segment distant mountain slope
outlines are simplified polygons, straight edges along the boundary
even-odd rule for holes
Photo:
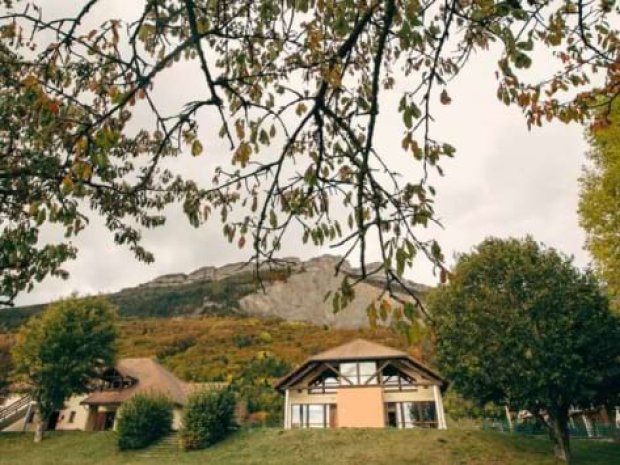
[[[255,287],[250,277],[237,276],[223,281],[207,282],[195,282],[164,287],[140,287],[125,289],[119,292],[105,295],[111,302],[118,306],[120,315],[125,318],[167,317],[201,315],[212,315],[216,316],[238,314],[238,301],[241,296],[254,291]],[[44,305],[31,306],[0,310],[0,329],[8,330],[15,329],[31,316],[42,311]]]
[[[424,359],[427,355],[423,346],[409,347],[404,336],[388,328],[362,329],[328,329],[305,323],[259,318],[235,317],[206,317],[194,319],[149,319],[125,321],[120,324],[119,357],[155,357],[182,379],[198,381],[221,381],[236,377],[251,360],[263,356],[272,356],[292,367],[302,362],[310,355],[361,337],[404,350],[409,350],[417,357]]]
[[[369,326],[366,310],[369,304],[380,297],[384,288],[384,281],[378,278],[368,279],[355,286],[355,299],[344,310],[334,314],[331,300],[326,295],[337,290],[343,279],[343,274],[357,278],[360,272],[346,265],[342,269],[342,274],[336,276],[333,271],[340,258],[332,256],[322,256],[305,262],[299,271],[290,275],[286,281],[276,281],[267,286],[264,292],[254,292],[241,297],[239,304],[242,312],[254,316],[282,318],[286,320],[301,321],[337,328],[361,328]],[[430,288],[416,283],[408,283],[409,288],[414,290],[422,299]],[[403,293],[399,297],[408,301],[409,296]]]
[[[334,276],[334,269],[340,258],[328,255],[305,261],[294,258],[287,258],[284,263],[274,268],[262,268],[260,274],[265,290],[259,285],[253,268],[244,263],[229,264],[222,267],[203,267],[189,274],[171,274],[162,276],[133,288],[129,288],[106,295],[119,309],[121,316],[125,318],[218,316],[245,315],[308,322],[314,324],[342,328],[368,327],[366,308],[373,300],[380,296],[384,282],[379,278],[367,279],[355,288],[356,298],[345,310],[335,315],[332,310],[331,301],[324,296],[337,289],[345,275],[358,277],[360,272],[345,263],[339,276]],[[43,305],[0,310],[0,329],[14,329],[28,318],[44,309]],[[414,283],[408,283],[409,287],[423,297],[430,288]]]

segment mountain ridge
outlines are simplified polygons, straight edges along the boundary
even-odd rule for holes
[[[385,287],[385,277],[377,275],[367,278],[356,284],[354,301],[341,312],[334,314],[330,301],[324,297],[337,290],[345,276],[357,279],[361,277],[361,271],[353,267],[339,256],[323,255],[304,261],[296,257],[286,257],[274,263],[261,265],[257,273],[254,264],[246,262],[233,263],[220,266],[203,266],[189,273],[178,273],[164,274],[144,283],[115,292],[102,294],[118,306],[120,315],[125,318],[223,316],[248,316],[298,321],[336,328],[357,328],[368,327],[367,307],[374,300],[380,297]],[[0,328],[13,329],[21,324],[32,315],[42,311],[46,304],[0,310]],[[422,299],[432,287],[406,280],[405,285]],[[411,297],[402,290],[396,289],[400,299],[407,300]],[[340,272],[337,276],[334,269],[341,262]]]

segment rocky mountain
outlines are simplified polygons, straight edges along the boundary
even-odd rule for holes
[[[344,276],[358,278],[361,272],[344,262],[339,274],[335,276],[335,268],[341,257],[325,255],[304,261],[294,257],[283,259],[276,265],[262,266],[257,275],[255,267],[246,263],[234,263],[219,267],[203,267],[188,274],[180,273],[164,275],[133,288],[127,288],[107,296],[119,309],[121,316],[130,318],[151,317],[187,317],[207,315],[244,315],[306,322],[327,327],[344,328],[359,328],[368,326],[366,309],[371,302],[381,295],[385,282],[379,277],[368,278],[356,285],[354,301],[341,312],[334,315],[328,294],[337,290]],[[0,326],[9,329],[16,327],[31,315],[41,311],[43,305],[0,310]],[[408,281],[407,286],[422,297],[430,290],[426,286]],[[408,299],[404,293],[398,297]]]

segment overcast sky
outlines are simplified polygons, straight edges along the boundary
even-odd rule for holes
[[[518,108],[506,107],[497,100],[494,73],[497,56],[487,55],[475,58],[449,89],[453,104],[440,108],[434,133],[458,148],[456,158],[442,162],[446,176],[433,182],[437,189],[436,210],[446,229],[432,229],[425,235],[437,238],[450,262],[454,252],[466,251],[489,235],[501,237],[532,235],[538,240],[574,256],[578,265],[586,266],[590,258],[583,249],[584,235],[578,224],[577,210],[579,177],[586,147],[581,126],[556,123],[529,131]],[[219,265],[249,259],[250,249],[239,250],[223,238],[219,221],[196,230],[190,226],[178,209],[172,207],[166,227],[144,233],[145,245],[156,254],[156,263],[149,265],[137,262],[127,250],[114,244],[111,237],[96,218],[92,218],[92,225],[73,242],[79,249],[79,257],[65,266],[72,276],[68,280],[48,279],[37,285],[32,292],[18,296],[18,304],[45,302],[75,292],[82,294],[114,291],[144,282],[162,274],[191,271],[204,265]],[[378,146],[388,153],[400,153],[400,130],[393,132],[401,123],[395,109],[398,102],[387,96],[379,102],[383,115],[378,127]],[[176,72],[159,87],[162,99],[183,103],[183,93],[190,93],[204,84],[198,72]],[[178,168],[184,171],[210,171],[214,157],[229,155],[221,143],[212,141],[205,132],[206,157],[180,157]],[[308,258],[330,252],[329,248],[300,247],[296,240],[283,245],[282,255]],[[428,264],[420,261],[408,277],[431,286],[437,282]],[[411,160],[396,159],[394,163],[405,177],[416,168]],[[127,2],[116,1],[108,4],[110,11],[126,12]],[[370,249],[373,260],[379,257],[375,247]],[[408,83],[401,80],[397,85],[403,87]]]

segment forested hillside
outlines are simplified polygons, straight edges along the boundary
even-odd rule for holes
[[[240,374],[250,361],[258,358],[275,357],[290,367],[303,361],[310,355],[358,337],[366,338],[398,348],[407,349],[405,338],[394,331],[386,328],[352,330],[323,328],[304,323],[252,318],[226,317],[209,317],[200,319],[185,320],[163,319],[131,320],[121,324],[120,356],[154,356],[183,379],[198,381],[216,381],[227,380]],[[414,351],[416,356],[425,358],[425,350],[421,346]]]

